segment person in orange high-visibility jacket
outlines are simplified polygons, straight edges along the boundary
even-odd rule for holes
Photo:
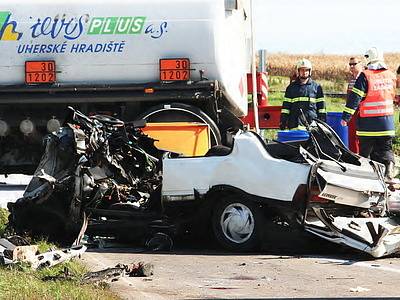
[[[346,126],[352,116],[358,108],[359,112],[356,132],[360,142],[360,155],[375,160],[384,164],[386,168],[385,176],[389,179],[393,178],[394,166],[394,157],[392,149],[392,140],[395,135],[394,116],[394,107],[393,103],[395,98],[396,77],[392,72],[388,70],[382,54],[377,48],[374,47],[366,51],[365,57],[367,62],[367,69],[362,72],[357,79],[346,103],[342,117],[342,125]]]

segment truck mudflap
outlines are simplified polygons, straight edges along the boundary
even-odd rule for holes
[[[367,253],[376,258],[385,256],[400,252],[400,226],[399,219],[388,217],[362,218],[358,217],[335,217],[329,214],[322,208],[312,208],[312,217],[306,217],[304,224],[305,230],[319,237],[334,243],[346,245],[350,247]]]

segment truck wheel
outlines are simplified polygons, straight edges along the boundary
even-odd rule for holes
[[[239,196],[235,196],[233,197],[225,198],[218,202],[213,210],[212,223],[214,234],[219,244],[226,249],[236,251],[246,251],[255,250],[260,245],[263,234],[264,218],[260,209],[256,203],[239,198]]]

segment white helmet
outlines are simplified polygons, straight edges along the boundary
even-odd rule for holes
[[[296,65],[296,69],[302,68],[306,68],[312,70],[312,65],[310,61],[307,59],[303,58],[297,62]]]
[[[303,58],[299,60],[296,64],[297,75],[298,73],[299,75],[298,71],[300,68],[304,68],[309,69],[309,76],[311,76],[312,68],[312,63],[307,59]]]
[[[371,63],[382,62],[384,62],[384,58],[382,52],[381,52],[375,47],[371,47],[373,48],[368,49],[364,55],[366,59],[367,65]]]

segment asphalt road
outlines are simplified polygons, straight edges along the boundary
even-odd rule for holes
[[[268,237],[260,253],[242,254],[225,253],[208,240],[199,240],[195,238],[179,241],[171,252],[161,253],[147,253],[139,248],[100,248],[89,249],[83,256],[83,261],[93,270],[99,270],[114,266],[119,263],[125,264],[142,262],[154,264],[154,275],[146,278],[133,278],[125,277],[111,284],[111,288],[124,299],[154,299],[255,298],[308,298],[308,299],[353,297],[361,299],[372,297],[382,298],[400,297],[400,256],[374,260],[350,249],[326,242],[303,233],[286,230],[277,231],[273,229],[274,235]],[[29,181],[30,176],[9,176],[8,178],[0,177],[0,206],[4,207],[8,201],[14,201],[21,196],[26,185]]]
[[[224,252],[208,239],[201,240],[197,237],[178,241],[171,252],[157,253],[144,252],[139,248],[117,248],[89,249],[83,256],[84,262],[95,271],[114,266],[119,263],[125,264],[142,262],[154,264],[154,276],[143,278],[125,277],[111,285],[112,289],[124,299],[236,299],[303,298],[312,299],[349,297],[363,299],[374,297],[378,299],[400,297],[400,256],[376,259],[345,247],[327,242],[303,232],[274,228],[274,235],[267,235],[259,253],[240,254]]]
[[[310,299],[356,297],[360,299],[366,299],[372,297],[384,298],[400,296],[399,280],[400,276],[400,258],[388,258],[376,260],[369,260],[356,254],[347,254],[335,255],[333,250],[331,254],[318,255],[319,253],[303,255],[270,254],[266,253],[240,255],[221,252],[213,250],[177,250],[173,252],[160,254],[150,253],[135,253],[138,249],[91,249],[83,255],[84,262],[94,270],[99,270],[114,266],[118,263],[136,263],[141,262],[154,264],[154,275],[150,277],[124,277],[118,281],[111,284],[111,288],[124,299],[185,299],[228,298],[233,299],[256,298],[260,299],[277,298],[305,298]]]

